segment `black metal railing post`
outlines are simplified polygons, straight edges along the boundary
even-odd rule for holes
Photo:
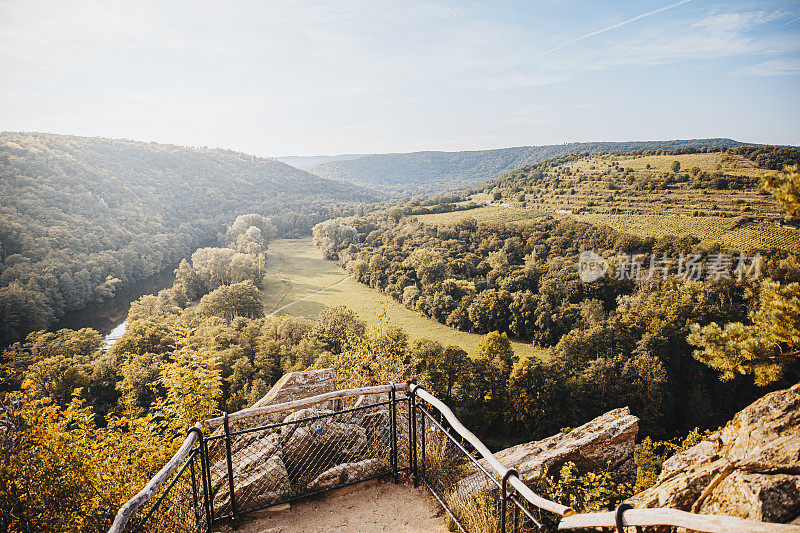
[[[390,443],[391,465],[394,482],[396,485],[398,482],[398,457],[397,442],[396,419],[396,386],[392,381],[391,385],[390,400],[390,422],[389,426],[390,434]]]
[[[420,442],[421,458],[421,472],[420,477],[425,483],[426,467],[426,415],[423,413],[421,417],[420,424],[420,429],[421,433],[420,437],[421,443]]]
[[[237,515],[233,474],[230,433],[228,417],[228,413],[224,412],[223,417],[224,415],[224,432],[226,453],[229,487],[229,496],[231,507],[231,516],[234,530],[237,529],[237,525],[236,521]]]
[[[198,495],[196,479],[196,474],[194,464],[197,451],[196,451],[191,455],[190,462],[190,470],[192,490],[193,502],[193,508],[195,520],[195,524],[199,525],[201,521],[200,517],[201,515],[198,509]]]
[[[508,469],[505,473],[502,479],[501,490],[501,533],[505,533],[506,529],[506,515],[508,495],[507,488],[508,490],[508,479],[512,476],[518,476],[517,470],[513,469]]]
[[[514,515],[513,513],[513,533],[517,533],[518,529],[519,515],[519,509],[518,507],[515,503],[513,506]]]
[[[416,438],[416,413],[415,390],[417,385],[413,383],[409,385],[410,398],[409,415],[410,452],[410,459],[413,483],[414,487],[418,487],[418,479],[417,458],[416,449],[417,445]]]
[[[207,531],[211,532],[211,520],[210,499],[209,485],[206,478],[206,459],[207,449],[203,436],[202,429],[197,427],[191,427],[187,433],[196,432],[198,439],[196,451],[196,455],[200,457],[200,476],[202,484],[203,498],[203,511],[206,517],[207,527]],[[195,508],[197,503],[195,475],[194,465],[191,466],[193,490],[195,494]],[[199,524],[199,516],[197,520]]]
[[[208,440],[204,439],[201,456],[203,460],[201,464],[204,468],[204,482],[207,503],[208,523],[208,531],[211,532],[213,522],[214,522],[213,496],[211,493],[211,489],[212,485],[211,482],[210,465],[208,447]]]

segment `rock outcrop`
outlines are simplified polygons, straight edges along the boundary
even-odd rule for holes
[[[669,507],[706,514],[723,514],[769,522],[791,522],[800,516],[800,383],[790,388],[768,394],[741,411],[721,430],[695,446],[665,461],[660,475],[655,485],[633,497],[629,502],[638,507]]]
[[[368,477],[381,471],[386,466],[377,458],[370,458],[361,461],[341,464],[327,470],[314,479],[308,486],[309,490],[323,490],[333,488],[346,483]]]
[[[331,410],[305,409],[296,412],[286,418],[283,422],[290,422],[316,416],[323,417],[296,425],[286,426],[287,430],[281,437],[283,444],[283,455],[290,472],[297,477],[313,478],[332,465],[354,456],[358,456],[367,449],[367,431],[362,425],[336,421],[336,417],[324,416],[334,414]]]
[[[297,400],[335,391],[335,374],[332,368],[316,370],[291,372],[284,375],[261,399],[250,407],[259,407]],[[321,404],[318,408],[325,408]]]
[[[533,484],[543,477],[556,477],[564,463],[573,462],[581,473],[592,471],[610,472],[620,482],[635,482],[636,470],[633,452],[638,431],[638,418],[630,414],[629,408],[625,407],[610,411],[581,426],[564,433],[557,434],[542,440],[522,444],[494,453],[501,463],[517,470],[521,479]]]
[[[291,492],[290,480],[279,448],[274,444],[269,444],[256,451],[244,449],[233,455],[232,459],[234,483],[234,492],[239,508],[266,504],[277,501],[288,496]],[[222,513],[228,512],[230,503],[227,470],[227,460],[221,460],[210,468],[212,482],[211,491],[214,496],[214,507]]]
[[[580,473],[593,472],[610,472],[617,482],[635,482],[636,468],[634,457],[635,440],[638,432],[638,418],[630,414],[629,408],[625,407],[610,411],[583,425],[565,433],[560,433],[542,440],[525,443],[502,450],[494,454],[500,462],[509,468],[516,469],[520,478],[535,490],[544,490],[542,484],[546,478],[557,478],[564,463],[573,462]],[[453,492],[462,495],[495,489],[496,485],[492,484],[483,473],[476,471],[458,482]],[[489,472],[494,471],[485,460],[480,460],[481,465]]]
[[[341,438],[343,428],[336,428],[337,432],[335,436],[329,431],[324,432],[323,438],[298,440],[289,449],[288,457],[283,453],[290,436],[276,430],[251,432],[233,436],[231,440],[232,463],[234,476],[234,491],[239,509],[268,504],[287,497],[291,492],[291,480],[284,457],[288,458],[289,466],[296,464],[302,454],[313,466],[312,477],[327,468],[338,456],[330,454],[332,443],[336,442],[336,451],[354,439]],[[287,373],[271,388],[269,392],[250,407],[259,407],[302,399],[335,390],[335,375],[333,369],[323,369]],[[213,464],[210,468],[211,486],[215,508],[225,512],[229,503],[228,471],[222,441],[218,441],[209,455]],[[316,409],[305,409],[294,413],[288,417],[283,413],[245,419],[231,424],[232,431],[257,427],[283,420],[296,420],[316,414],[319,410],[330,406],[330,402],[316,405]],[[360,438],[366,441],[366,431],[361,427]],[[224,429],[218,428],[213,435],[220,435]],[[329,443],[320,447],[314,446],[322,441]],[[300,426],[304,431],[308,432],[308,427]],[[289,426],[294,430],[297,426]]]

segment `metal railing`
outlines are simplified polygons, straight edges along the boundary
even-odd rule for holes
[[[207,420],[204,427],[215,431],[204,437],[201,423],[194,426],[176,454],[143,489],[119,510],[109,533],[128,531],[211,531],[213,526],[223,522],[235,524],[244,515],[349,485],[389,475],[397,482],[401,473],[409,471],[413,445],[410,436],[410,397],[397,395],[397,391],[408,391],[408,384],[390,384],[381,386],[336,391],[304,399],[240,411]]]
[[[188,431],[188,435],[176,453],[148,483],[144,488],[120,508],[108,533],[120,533],[124,531],[159,532],[196,532],[209,530],[208,516],[206,512],[205,458],[202,452],[203,446],[202,425],[198,423]]]
[[[503,465],[478,438],[463,426],[448,407],[419,386],[411,384],[409,391],[417,431],[415,453],[411,460],[415,479],[422,482],[445,509],[459,531],[471,533],[504,533],[508,531],[544,531],[548,522],[553,525],[557,520],[557,530],[612,528],[620,531],[629,526],[669,526],[709,533],[749,532],[754,533],[800,533],[800,526],[794,525],[762,522],[724,515],[703,515],[667,508],[635,509],[623,503],[615,511],[577,514],[570,508],[548,500],[534,493],[518,476],[516,471]],[[547,511],[556,515],[543,515],[540,511]]]
[[[503,465],[473,433],[466,429],[448,407],[418,385],[411,385],[409,390],[413,417],[415,452],[411,462],[415,483],[422,482],[447,512],[453,525],[461,532],[497,533],[545,530],[541,510],[548,511],[558,516],[565,516],[574,513],[571,508],[543,498],[532,491],[518,476],[516,471]]]
[[[405,439],[402,432],[397,431],[398,404],[407,402],[390,393],[389,398],[368,404],[341,407],[336,409],[303,408],[280,420],[252,427],[231,429],[230,418],[223,420],[223,432],[205,439],[204,444],[208,467],[207,473],[211,522],[234,521],[246,514],[352,484],[391,474],[396,479],[400,471],[409,469],[396,451]]]
[[[401,473],[409,472],[415,485],[424,484],[446,511],[453,527],[464,533],[496,533],[542,531],[557,526],[560,531],[577,528],[668,525],[709,532],[738,531],[800,533],[800,526],[767,523],[715,515],[699,515],[671,509],[626,509],[621,505],[616,512],[577,514],[570,508],[537,495],[518,476],[516,471],[503,465],[473,433],[466,429],[446,405],[416,384],[393,384],[337,391],[295,401],[249,409],[207,420],[204,428],[215,431],[204,437],[202,424],[195,425],[175,455],[137,495],[121,507],[109,532],[137,531],[204,532],[223,522],[236,526],[240,516],[378,477],[392,477],[396,483]]]

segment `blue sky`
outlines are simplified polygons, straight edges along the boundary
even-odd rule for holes
[[[290,155],[475,149],[581,141],[721,137],[764,143],[800,144],[800,2],[608,1],[532,0],[520,2],[373,2],[354,0],[318,2],[170,2],[138,2],[0,0],[0,130],[49,132],[118,137],[188,145],[222,147],[263,155]]]

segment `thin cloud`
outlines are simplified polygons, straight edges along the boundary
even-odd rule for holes
[[[764,77],[787,76],[796,75],[800,74],[800,59],[792,58],[778,58],[738,69],[730,74],[733,76],[751,76]]]
[[[494,90],[510,90],[528,87],[538,87],[556,84],[569,79],[565,74],[553,72],[547,73],[516,73],[505,76],[480,78],[454,83],[453,86],[467,88],[480,88]]]

